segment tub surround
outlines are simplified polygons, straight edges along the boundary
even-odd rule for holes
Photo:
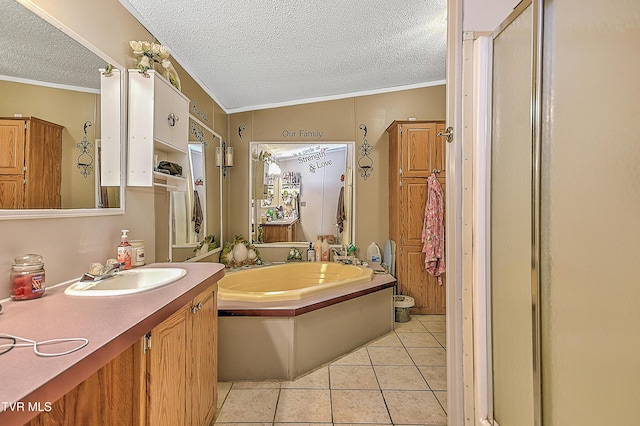
[[[387,274],[375,274],[371,281],[337,289],[331,292],[298,300],[257,303],[219,300],[219,380],[224,381],[251,380],[292,380],[329,362],[393,330],[394,322],[393,293],[396,283],[395,278]]]
[[[94,298],[68,296],[64,294],[65,285],[48,287],[44,296],[36,300],[3,302],[3,309],[0,315],[0,332],[40,341],[49,339],[83,337],[89,339],[88,345],[80,350],[60,357],[38,357],[30,347],[16,348],[1,356],[0,373],[3,384],[0,388],[0,403],[24,402],[25,410],[11,410],[7,404],[0,404],[0,424],[16,424],[27,421],[39,413],[26,410],[28,402],[52,403],[79,384],[115,357],[141,339],[146,334],[224,276],[224,266],[216,263],[190,263],[179,265],[187,271],[187,275],[177,282],[152,290],[132,295]],[[157,263],[149,267],[177,267],[174,263]]]
[[[374,274],[370,281],[355,284],[345,287],[339,287],[325,293],[295,300],[273,301],[254,302],[225,300],[218,299],[218,313],[220,317],[227,316],[269,316],[292,317],[335,304],[382,290],[395,287],[397,283],[394,277],[388,274]]]

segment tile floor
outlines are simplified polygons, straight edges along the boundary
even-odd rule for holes
[[[298,424],[303,425],[402,425],[447,425],[446,407],[447,401],[445,339],[445,315],[414,315],[408,323],[397,323],[394,331],[345,356],[294,381],[236,382],[219,382],[218,414],[214,425],[225,426],[250,425],[254,426]]]

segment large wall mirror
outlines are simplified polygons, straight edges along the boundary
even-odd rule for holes
[[[180,261],[202,255],[194,249],[205,245],[200,242],[208,242],[207,237],[212,236],[218,247],[223,240],[222,229],[222,202],[221,198],[223,175],[223,170],[212,166],[207,167],[207,157],[211,157],[210,151],[215,152],[220,149],[223,143],[222,137],[203,124],[190,117],[190,132],[188,148],[189,166],[188,187],[185,192],[171,192],[171,211],[170,220],[172,225],[171,244],[173,261]],[[203,252],[207,253],[208,247],[205,247]]]
[[[102,54],[97,54],[58,28],[65,28],[26,2],[25,6],[13,0],[0,0],[0,8],[4,16],[4,23],[0,28],[0,159],[0,218],[26,217],[71,216],[122,213],[123,209],[122,161],[121,146],[123,127],[123,76],[119,66]]]
[[[331,245],[347,244],[353,242],[354,220],[354,182],[353,178],[354,158],[354,142],[299,143],[295,142],[250,142],[250,206],[249,233],[254,244],[274,244],[307,243],[327,239]]]

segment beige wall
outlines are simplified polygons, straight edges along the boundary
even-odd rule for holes
[[[249,217],[248,149],[250,141],[355,141],[357,146],[363,143],[364,132],[358,128],[362,123],[367,127],[367,140],[374,148],[371,154],[374,170],[366,181],[356,173],[356,242],[362,253],[371,242],[376,242],[382,247],[388,236],[388,136],[385,130],[393,120],[414,117],[418,119],[443,120],[445,116],[445,85],[432,87],[375,95],[233,114],[229,116],[230,141],[235,150],[236,158],[235,166],[230,173],[231,190],[228,198],[229,236],[238,233],[246,236]],[[287,251],[280,250],[274,255],[269,254],[269,249],[262,248],[261,253],[269,260],[285,260]],[[300,130],[322,132],[322,137],[300,135]],[[241,139],[237,130],[240,125],[246,126]],[[296,132],[296,136],[287,137],[283,131]],[[356,150],[356,161],[361,151]]]
[[[89,149],[94,161],[94,167],[86,178],[81,175],[79,170],[76,166],[80,152],[76,145],[84,138],[83,128],[85,122],[89,121],[92,125],[86,129],[88,142],[95,143],[95,134],[99,134],[99,113],[97,109],[99,105],[99,96],[95,94],[5,81],[0,81],[0,117],[12,117],[16,114],[20,114],[24,117],[33,116],[59,125],[64,127],[62,134],[62,175],[61,202],[62,208],[93,208],[96,204],[95,192],[97,164],[96,166],[95,144]]]
[[[445,86],[420,89],[237,114],[228,117],[176,63],[185,95],[197,100],[198,110],[205,111],[213,122],[204,123],[229,140],[236,151],[236,166],[230,170],[223,182],[224,192],[223,217],[225,240],[230,240],[234,233],[246,233],[248,217],[248,141],[259,137],[265,140],[281,140],[282,129],[321,129],[324,140],[351,140],[361,145],[363,134],[357,127],[364,123],[368,129],[367,141],[373,146],[374,171],[367,181],[357,176],[357,221],[356,236],[359,247],[366,247],[372,240],[382,244],[388,239],[387,185],[387,137],[385,130],[389,123],[397,118],[443,119],[445,114]],[[121,228],[131,229],[131,239],[145,239],[148,261],[155,261],[156,228],[167,229],[164,223],[156,223],[156,213],[161,214],[164,208],[156,206],[153,188],[128,188],[125,193],[125,215],[71,218],[21,219],[0,221],[0,233],[3,237],[3,244],[0,248],[0,278],[0,299],[9,295],[8,277],[13,258],[18,255],[33,252],[44,255],[48,285],[79,277],[92,261],[102,261],[114,256]],[[133,65],[128,40],[152,40],[151,35],[115,0],[87,3],[81,0],[65,0],[56,2],[34,0],[33,3],[101,51],[113,62],[128,68]],[[247,127],[241,140],[237,132],[240,123]],[[213,149],[207,151],[207,164],[213,164]],[[207,174],[219,172],[208,167]],[[216,197],[217,187],[209,189]],[[91,16],[100,16],[100,19],[86,19]],[[217,220],[215,215],[208,220]]]
[[[47,274],[46,283],[50,285],[78,277],[86,270],[91,262],[98,261],[104,262],[108,257],[115,257],[116,246],[119,242],[120,229],[130,229],[130,239],[145,239],[147,261],[155,260],[155,246],[156,224],[154,206],[154,192],[152,188],[126,188],[126,213],[122,215],[91,217],[0,220],[0,233],[2,240],[0,247],[0,299],[10,296],[9,274],[14,257],[26,253],[37,253],[43,255]],[[151,40],[152,36],[116,0],[98,1],[88,3],[82,0],[62,0],[54,2],[46,0],[35,0],[31,2],[102,52],[113,62],[124,67],[132,67],[133,63],[128,40]],[[198,108],[209,111],[209,116],[217,121],[210,126],[217,132],[226,136],[226,116],[181,68],[176,63],[185,94],[192,99],[198,99]]]

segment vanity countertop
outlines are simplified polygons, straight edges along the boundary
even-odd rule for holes
[[[46,409],[45,403],[52,403],[79,384],[104,365],[144,336],[148,332],[224,276],[224,266],[217,263],[156,263],[148,267],[179,267],[187,270],[187,275],[174,283],[148,291],[124,296],[96,297],[81,297],[65,295],[64,290],[71,282],[53,287],[47,287],[45,295],[39,299],[3,302],[0,314],[0,336],[13,335],[37,341],[66,338],[87,338],[89,342],[87,346],[71,354],[54,357],[42,357],[35,354],[32,347],[16,347],[0,356],[0,424],[21,424],[38,414],[34,403],[40,403],[39,408]],[[40,348],[58,352],[68,350],[75,346],[67,344],[56,348],[49,346]],[[0,345],[10,342],[0,338]]]
[[[262,225],[273,226],[285,226],[293,224],[298,221],[298,218],[286,218],[284,219],[280,219],[276,220],[268,221],[262,224]]]

